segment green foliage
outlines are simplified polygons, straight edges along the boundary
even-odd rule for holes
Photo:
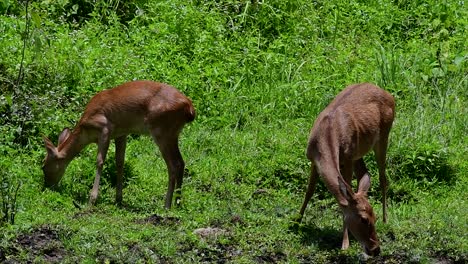
[[[17,197],[20,190],[21,184],[21,179],[15,174],[16,172],[11,168],[13,164],[11,160],[2,157],[0,160],[0,207],[1,205],[0,214],[0,226],[7,224],[14,224],[16,215],[18,210]]]
[[[19,14],[21,9],[21,6],[17,3],[20,1],[7,0],[3,0],[1,1],[0,2],[0,13],[1,15],[10,14]]]
[[[444,183],[450,185],[454,184],[456,174],[450,166],[448,162],[448,157],[446,152],[442,150],[438,146],[433,144],[434,145],[421,145],[409,150],[407,150],[401,154],[393,156],[389,166],[391,166],[395,174],[395,180],[407,179],[411,179],[424,185],[431,184],[436,184]]]
[[[115,19],[122,23],[126,24],[136,16],[141,14],[142,10],[141,8],[146,4],[147,0],[119,1],[121,0],[112,1],[73,0],[63,0],[57,1],[43,0],[41,1],[31,1],[32,10],[31,15],[36,21],[44,23],[49,22],[43,20],[51,20],[56,23],[67,23],[69,27],[77,28],[83,26],[85,23],[93,21],[105,24],[112,24]]]
[[[390,172],[391,186],[389,192],[389,198],[396,202],[409,202],[419,200],[415,194],[416,190],[420,192],[426,191],[430,192],[438,188],[445,186],[453,186],[457,181],[457,176],[465,177],[455,171],[449,160],[447,152],[436,143],[431,144],[421,144],[408,149],[397,151],[391,155],[388,161],[388,167]]]

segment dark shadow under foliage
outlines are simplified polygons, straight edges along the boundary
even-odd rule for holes
[[[69,175],[64,175],[64,177],[72,177],[72,180],[63,181],[63,177],[59,185],[51,189],[64,195],[68,195],[72,196],[76,207],[79,208],[83,205],[88,203],[89,199],[89,193],[93,186],[96,170],[95,166],[88,164],[82,167],[80,173],[73,176]],[[116,172],[115,156],[112,151],[106,158],[100,182],[100,186],[99,190],[100,194],[97,203],[99,203],[102,196],[102,192],[107,188],[111,187],[115,189],[116,185]],[[132,164],[125,161],[124,165],[123,186],[123,191],[125,194],[125,189],[129,182],[133,181],[139,176],[135,174]]]
[[[389,186],[387,194],[388,199],[396,203],[407,202],[414,202],[418,199],[414,188],[421,189],[431,189],[435,184],[453,186],[457,180],[457,169],[450,164],[448,154],[442,147],[437,144],[432,145],[427,144],[423,145],[419,145],[413,148],[407,146],[403,149],[393,150],[387,154],[387,169],[386,169]],[[372,152],[364,157],[365,163],[371,175],[371,179],[373,185],[368,194],[370,200],[380,201],[381,195],[378,171],[374,153]]]
[[[468,263],[468,254],[462,254],[458,256],[453,254],[453,252],[445,251],[446,250],[440,251],[434,251],[430,256],[434,259],[434,263],[450,263],[457,264]]]
[[[414,193],[414,190],[410,189],[409,187],[405,187],[405,185],[401,185],[393,184],[393,186],[388,190],[387,195],[388,199],[396,203],[409,202],[415,202],[417,199]]]
[[[142,219],[136,219],[135,222],[139,224],[151,224],[157,226],[161,225],[170,226],[176,226],[180,223],[180,219],[176,217],[166,216],[162,216],[155,214],[154,214]]]
[[[111,155],[107,155],[103,170],[102,184],[109,184],[113,187],[117,186],[116,185],[117,177],[117,171],[115,159],[115,154],[113,153],[108,153]],[[139,176],[135,174],[133,167],[130,162],[126,162],[125,161],[124,166],[123,187],[125,188],[128,184],[131,181],[137,178]]]
[[[453,186],[457,180],[457,170],[449,162],[448,154],[439,145],[420,145],[420,146],[392,152],[387,159],[387,169],[389,181],[389,189],[387,195],[390,200],[397,203],[404,202],[415,202],[417,199],[415,189],[428,190],[440,185]],[[369,195],[374,195],[380,199],[380,195],[375,188]]]
[[[303,244],[316,244],[319,249],[328,251],[332,250],[336,250],[336,249],[341,247],[342,237],[342,232],[337,229],[328,227],[322,228],[317,227],[313,224],[308,223],[306,224],[300,224],[297,228],[293,228],[293,231],[298,233],[300,236]]]
[[[184,243],[180,243],[177,247],[176,259],[183,259],[185,254],[195,254],[199,258],[199,262],[204,263],[228,263],[234,258],[242,254],[242,251],[238,249],[233,245],[227,244],[222,244],[218,242],[212,243],[201,248],[192,241],[185,241]]]
[[[398,151],[396,155],[394,155],[388,159],[388,166],[393,173],[394,180],[411,179],[423,184],[430,182],[438,182],[450,185],[456,181],[456,174],[454,169],[450,165],[448,161],[448,154],[440,146],[434,145],[422,145],[413,149],[409,148],[402,151]]]
[[[117,16],[121,23],[127,24],[139,14],[139,10],[143,9],[148,0],[107,1],[100,0],[71,0],[67,1],[4,1],[0,2],[0,13],[7,15],[21,15],[20,11],[27,5],[36,14],[40,13],[54,20],[58,23],[66,22],[71,26],[78,27],[83,25],[94,17],[104,24],[109,23],[111,14],[113,11]]]
[[[287,255],[284,253],[280,251],[276,252],[264,252],[260,255],[256,256],[254,259],[256,263],[282,263],[287,260]]]
[[[118,253],[111,251],[100,249],[97,250],[95,254],[95,261],[98,263],[172,263],[168,258],[159,254],[157,249],[152,247],[148,247],[142,243],[132,242],[128,242],[120,246],[120,252]]]
[[[254,30],[260,33],[264,39],[259,45],[266,50],[272,42],[286,32],[290,32],[293,26],[290,15],[302,7],[294,1],[280,1],[282,0],[269,1],[267,5],[255,0],[249,1],[196,1],[195,4],[200,7],[225,15],[230,18],[225,21],[225,28],[230,29],[226,32],[228,37],[235,37],[235,33],[246,33]]]

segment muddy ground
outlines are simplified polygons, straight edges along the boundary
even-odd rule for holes
[[[69,256],[69,252],[65,249],[61,240],[59,237],[59,230],[53,228],[47,225],[34,228],[30,233],[21,234],[11,241],[10,245],[2,248],[0,248],[0,262],[5,263],[22,263],[36,261],[40,261],[50,263],[59,263]]]

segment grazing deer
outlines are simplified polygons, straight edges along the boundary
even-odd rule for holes
[[[362,157],[372,149],[374,150],[379,171],[380,186],[382,195],[383,221],[387,220],[386,202],[387,180],[385,174],[385,164],[388,138],[395,114],[395,101],[391,94],[372,84],[364,83],[349,86],[338,95],[320,114],[316,120],[309,136],[307,151],[307,157],[311,162],[311,173],[308,187],[303,204],[300,211],[300,220],[303,216],[308,203],[314,192],[318,176],[321,175],[326,186],[336,199],[343,212],[343,234],[342,249],[349,248],[348,229],[360,243],[368,255],[378,255],[380,251],[379,242],[376,235],[375,226],[376,217],[367,198],[367,193],[370,186],[370,176]],[[355,194],[351,187],[353,170],[358,181],[358,190]]]
[[[44,141],[47,152],[42,169],[44,173],[44,187],[52,187],[58,184],[71,160],[86,146],[91,143],[97,143],[98,147],[97,160],[97,169],[93,187],[90,193],[89,203],[93,205],[97,199],[100,179],[104,163],[111,139],[115,139],[117,177],[116,194],[116,201],[119,205],[122,201],[123,171],[127,134],[150,134],[159,148],[168,168],[169,180],[165,203],[166,208],[171,208],[173,194],[176,189],[176,204],[179,203],[184,170],[184,162],[178,147],[178,137],[185,124],[195,119],[195,110],[190,99],[174,88],[166,84],[149,81],[131,81],[111,89],[105,90],[98,93],[89,101],[80,120],[72,132],[68,127],[63,130],[58,139],[57,147],[48,139],[44,137]]]

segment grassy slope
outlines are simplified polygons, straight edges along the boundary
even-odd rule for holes
[[[3,227],[0,258],[18,260],[47,259],[44,255],[63,255],[64,261],[113,261],[132,262],[139,260],[182,262],[231,260],[237,262],[358,262],[360,249],[355,241],[347,252],[339,251],[341,219],[338,207],[321,184],[310,204],[303,224],[295,229],[290,221],[301,205],[308,174],[308,163],[304,155],[308,132],[315,116],[343,86],[352,82],[373,81],[395,94],[398,104],[397,119],[392,132],[388,168],[391,179],[389,224],[378,222],[377,229],[383,245],[383,256],[369,261],[406,262],[423,262],[439,260],[466,261],[468,251],[465,190],[467,186],[466,101],[467,97],[466,24],[462,18],[467,11],[453,3],[447,6],[429,1],[417,6],[399,6],[377,1],[368,5],[335,1],[324,3],[306,1],[297,5],[275,1],[263,6],[251,6],[234,1],[221,5],[210,3],[184,5],[181,0],[146,5],[144,14],[125,27],[119,24],[103,25],[93,21],[75,30],[51,22],[38,27],[50,44],[27,51],[27,66],[24,92],[41,107],[30,105],[31,139],[23,151],[15,151],[9,139],[14,136],[14,125],[2,127],[5,157],[1,160],[6,175],[24,181],[18,200],[19,208],[15,225]],[[132,139],[127,148],[127,184],[124,190],[125,208],[113,206],[114,191],[108,178],[104,179],[98,204],[95,208],[77,209],[72,202],[85,205],[94,172],[95,146],[89,147],[70,165],[59,192],[40,192],[41,172],[39,166],[43,153],[40,144],[40,134],[57,134],[64,124],[78,119],[84,101],[94,92],[133,78],[161,80],[175,85],[193,98],[198,112],[198,119],[184,130],[181,143],[188,170],[184,183],[182,208],[166,211],[162,209],[167,180],[165,165],[149,139],[141,136]],[[12,19],[2,16],[2,46],[12,54],[1,59],[5,70],[3,79],[13,76],[21,42]],[[21,235],[48,228],[57,233],[57,238],[39,248],[30,247],[21,242]],[[196,228],[220,227],[228,232],[213,238],[201,239],[192,233]],[[377,193],[378,181],[374,180],[370,199],[378,215],[381,211]],[[455,180],[447,174],[435,175],[429,173],[446,164],[452,167]],[[140,223],[153,214],[164,217],[151,224]],[[107,173],[113,174],[111,150]]]

